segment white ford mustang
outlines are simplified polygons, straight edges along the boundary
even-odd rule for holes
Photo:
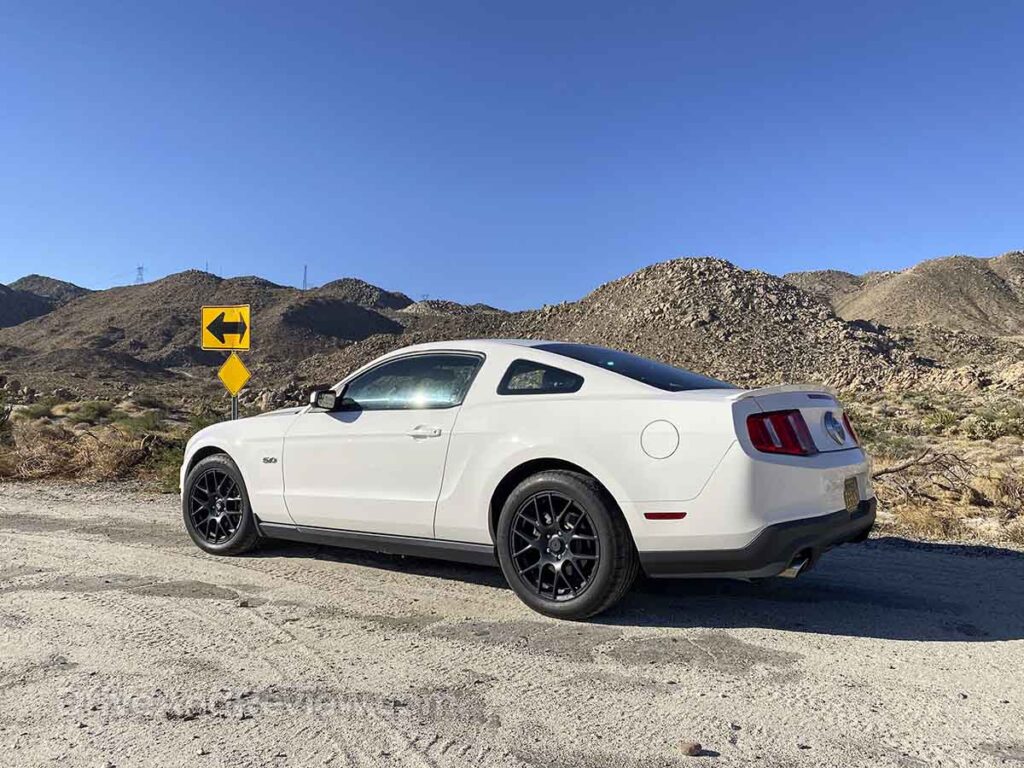
[[[383,356],[330,389],[312,393],[309,405],[210,426],[189,441],[181,471],[183,517],[190,536],[204,551],[228,555],[249,551],[264,537],[499,565],[512,588],[531,608],[553,617],[580,619],[608,609],[625,594],[641,569],[650,577],[763,577],[798,574],[831,546],[865,539],[876,517],[868,460],[834,395],[816,388],[787,387],[747,390],[623,352],[579,344],[535,341],[472,340],[411,346]]]

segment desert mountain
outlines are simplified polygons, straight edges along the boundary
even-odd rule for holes
[[[200,307],[205,304],[252,304],[258,342],[251,353],[255,360],[285,360],[362,339],[372,334],[400,332],[403,326],[374,310],[350,299],[361,299],[351,287],[334,284],[305,292],[254,277],[224,279],[201,271],[185,271],[148,284],[120,287],[85,295],[45,315],[0,332],[0,343],[38,353],[74,349],[101,350],[129,355],[144,362],[166,366],[218,364],[223,355],[201,351],[196,343]],[[367,304],[376,305],[385,292],[365,291]]]
[[[902,341],[871,325],[845,322],[818,300],[781,279],[762,272],[742,270],[723,260],[695,257],[657,264],[602,286],[580,300],[520,313],[478,313],[468,317],[454,316],[427,329],[416,329],[401,336],[374,337],[327,357],[317,357],[302,367],[311,376],[334,378],[392,348],[422,341],[479,336],[513,338],[546,338],[597,344],[619,348],[748,386],[785,382],[817,382],[839,387],[870,387],[897,382],[911,383],[926,370],[926,364],[903,346]]]
[[[332,383],[382,352],[421,341],[481,337],[561,339],[620,348],[747,386],[809,381],[846,389],[1017,386],[1024,371],[1024,357],[1013,341],[920,324],[898,331],[861,319],[845,320],[818,296],[860,297],[865,290],[883,287],[907,273],[855,276],[832,272],[781,277],[741,269],[719,259],[693,258],[660,263],[603,285],[579,300],[516,313],[434,299],[415,302],[406,296],[348,277],[305,292],[254,277],[224,279],[201,271],[182,272],[152,283],[87,293],[41,316],[0,330],[0,377],[15,378],[42,391],[57,384],[89,396],[107,388],[121,390],[139,384],[161,386],[183,395],[218,391],[212,370],[189,370],[221,364],[223,354],[202,352],[197,345],[200,305],[251,303],[254,345],[243,357],[255,374],[246,395],[266,405],[292,401],[315,383]],[[1019,254],[996,260],[955,260],[974,277],[955,281],[965,297],[980,279],[1004,288],[1005,301],[1021,286]]]
[[[29,292],[18,290],[12,287],[0,285],[0,328],[17,325],[33,318],[43,315],[52,309],[52,303],[47,299]]]
[[[355,304],[362,307],[375,310],[401,310],[413,304],[413,300],[401,293],[388,291],[356,278],[343,278],[325,284],[318,289],[320,293]]]
[[[786,280],[828,302],[841,317],[848,320],[867,320],[891,326],[930,325],[953,331],[963,331],[986,336],[1024,335],[1024,252],[1016,251],[992,258],[956,256],[926,261],[906,270],[895,272],[877,272],[859,276],[833,270],[793,273],[784,276]]]
[[[33,274],[21,278],[10,284],[12,289],[30,293],[50,301],[53,306],[61,306],[78,297],[91,293],[92,291],[72,283],[37,274]]]
[[[84,293],[62,305],[54,307],[47,298],[5,288],[1,306],[10,316],[10,327],[0,328],[0,373],[41,388],[55,383],[83,391],[122,380],[127,385],[151,378],[169,380],[171,369],[220,365],[224,354],[202,351],[197,344],[200,306],[245,303],[252,305],[254,344],[245,361],[257,369],[266,369],[268,378],[287,376],[297,362],[312,354],[329,352],[374,335],[398,335],[410,328],[425,328],[457,311],[475,312],[450,302],[450,312],[425,315],[400,311],[414,305],[408,297],[353,278],[345,278],[305,292],[256,277],[223,278],[200,271],[186,271],[150,283]],[[39,290],[57,289],[60,282],[34,278],[29,283]]]

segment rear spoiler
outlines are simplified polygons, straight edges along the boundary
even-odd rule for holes
[[[809,385],[787,384],[771,386],[757,389],[744,390],[738,393],[733,399],[737,401],[775,394],[804,393],[810,396],[826,396],[838,402],[838,394],[833,388],[820,385]]]

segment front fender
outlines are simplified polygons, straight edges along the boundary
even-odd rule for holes
[[[290,524],[294,522],[288,512],[284,497],[283,472],[283,453],[284,434],[291,419],[263,416],[213,425],[196,434],[187,446],[180,473],[180,485],[183,494],[186,474],[197,459],[215,452],[225,453],[234,461],[242,476],[254,514],[262,521]]]

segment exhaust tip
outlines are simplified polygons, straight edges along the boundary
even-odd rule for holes
[[[801,574],[809,564],[811,560],[806,556],[802,554],[796,556],[787,568],[778,575],[784,578],[794,579]]]

